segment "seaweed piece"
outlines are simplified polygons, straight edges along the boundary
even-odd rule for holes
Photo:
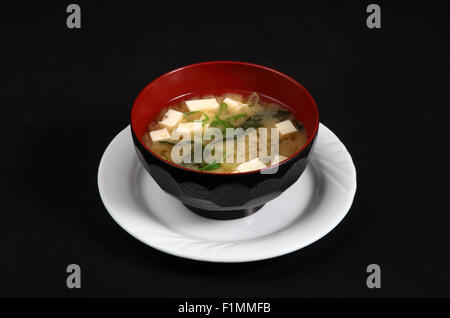
[[[158,141],[158,143],[171,145],[175,145],[176,143],[175,142],[163,141]]]
[[[248,119],[240,126],[244,129],[253,128],[257,128],[262,126],[262,121],[256,118],[251,117]]]
[[[251,127],[254,128],[262,127],[263,126],[262,121],[267,118],[275,118],[280,121],[282,121],[288,118],[290,114],[289,111],[281,110],[277,110],[279,111],[268,111],[256,114],[248,118],[241,126],[242,128],[246,129]]]
[[[297,120],[293,120],[294,124],[299,131],[300,131],[304,130],[304,126],[301,122]]]

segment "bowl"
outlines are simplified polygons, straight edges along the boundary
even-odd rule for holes
[[[149,174],[164,191],[179,200],[192,211],[204,217],[216,219],[228,220],[248,216],[259,210],[266,203],[276,198],[297,181],[307,166],[308,159],[316,139],[319,123],[318,109],[314,100],[304,87],[293,79],[282,73],[264,66],[249,63],[228,61],[215,61],[195,64],[176,69],[159,77],[145,87],[134,102],[131,113],[131,126],[132,136],[138,158]],[[145,146],[142,139],[149,123],[156,118],[162,109],[182,100],[210,94],[218,96],[228,92],[243,93],[257,92],[264,98],[273,100],[285,107],[303,124],[309,139],[304,147],[292,156],[275,166],[261,170],[241,173],[221,174],[210,172],[201,172],[176,165],[160,157]]]

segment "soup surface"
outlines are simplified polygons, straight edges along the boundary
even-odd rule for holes
[[[221,96],[209,95],[183,101],[162,110],[156,119],[148,125],[148,130],[143,137],[144,144],[153,152],[159,156],[180,166],[191,169],[216,173],[227,173],[244,172],[258,170],[277,164],[293,155],[303,147],[307,141],[307,136],[303,126],[289,111],[278,104],[263,100],[258,94],[254,93],[247,97],[239,94],[225,94]],[[213,154],[220,152],[220,160],[194,160],[194,145],[200,139],[194,139],[194,132],[202,136],[200,149],[215,147]],[[180,156],[191,159],[180,162],[177,158],[173,156],[176,144],[181,145],[186,142],[192,145],[190,151],[182,149]],[[205,138],[206,132],[213,128],[219,129],[224,135],[219,138]],[[226,128],[241,128],[240,132],[245,131],[243,139],[236,137],[243,134],[232,135],[226,134],[232,130]],[[225,142],[234,142],[234,153],[226,150]],[[239,149],[244,149],[244,156],[238,157]],[[246,147],[238,148],[239,141],[244,143]],[[274,151],[273,144],[278,144],[278,151]],[[253,132],[253,140],[249,136],[248,132]],[[272,133],[277,133],[277,138],[272,138]],[[178,138],[174,136],[175,131],[179,134]],[[187,140],[183,136],[192,136]],[[263,143],[262,138],[268,142]]]

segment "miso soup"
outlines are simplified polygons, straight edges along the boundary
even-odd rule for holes
[[[183,167],[195,170],[217,173],[232,173],[252,171],[262,169],[278,163],[292,156],[298,151],[303,148],[307,141],[307,136],[303,125],[286,109],[280,105],[270,101],[262,99],[258,94],[254,93],[246,97],[240,94],[225,94],[221,96],[208,95],[182,101],[162,110],[155,120],[148,125],[148,130],[143,137],[144,144],[153,152],[164,159]],[[213,153],[220,160],[194,160],[194,149],[210,149],[215,146]],[[200,140],[195,138],[173,137],[177,135],[193,137],[196,133],[204,137],[216,127],[223,135],[220,140],[203,138]],[[183,161],[179,163],[179,158],[173,156],[175,147],[187,146],[191,146],[189,151],[184,148],[181,154]],[[233,129],[237,132],[246,131],[242,140],[239,135],[226,135]],[[226,151],[225,142],[234,142],[234,148],[227,148],[235,151]],[[278,153],[271,153],[276,140],[278,145]],[[262,143],[262,138],[268,139],[266,143]],[[272,136],[272,132],[276,132],[278,136]],[[243,139],[245,144],[238,145]]]

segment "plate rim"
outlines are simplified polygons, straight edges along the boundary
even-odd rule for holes
[[[204,255],[192,253],[183,253],[179,250],[171,249],[163,244],[156,244],[130,230],[126,224],[117,218],[106,198],[102,177],[102,173],[104,166],[112,147],[119,139],[124,134],[129,133],[129,142],[132,143],[130,125],[121,130],[109,143],[102,155],[99,165],[97,175],[97,183],[100,196],[102,202],[112,219],[124,230],[129,234],[142,243],[155,249],[168,254],[187,259],[205,262],[220,263],[238,263],[259,261],[274,258],[292,253],[308,246],[324,237],[336,228],[342,221],[349,212],[355,196],[356,195],[357,183],[356,169],[352,158],[346,147],[332,131],[320,122],[317,143],[320,141],[320,134],[324,132],[329,133],[342,148],[347,157],[347,161],[351,164],[352,186],[345,201],[340,209],[340,213],[336,213],[336,217],[332,225],[325,230],[317,234],[312,236],[307,240],[297,242],[293,242],[281,250],[260,252],[254,256],[228,258],[228,259],[209,257]],[[157,224],[166,231],[172,232],[181,237],[187,239],[192,239],[182,233],[176,232],[165,224],[158,224],[160,221],[152,219],[152,223]],[[266,240],[275,233],[263,236],[263,237],[244,240],[237,242],[256,241],[261,241]],[[279,232],[284,232],[296,223],[288,225]],[[310,163],[308,167],[314,169],[313,173],[317,173],[316,168]],[[210,243],[217,243],[219,242],[211,239]],[[133,186],[138,186],[135,182]],[[225,244],[230,242],[222,242]],[[316,151],[313,148],[312,152]]]

